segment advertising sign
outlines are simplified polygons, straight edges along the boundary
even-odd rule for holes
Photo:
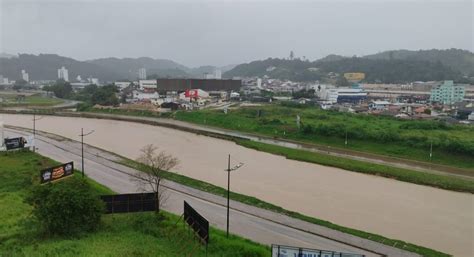
[[[40,178],[41,184],[54,181],[71,175],[74,173],[74,167],[73,162],[68,162],[70,163],[67,163],[52,167],[40,171]]]
[[[323,250],[311,249],[294,247],[281,245],[276,245],[272,244],[272,257],[364,257],[364,255],[359,254],[347,253],[343,253],[331,251]]]
[[[187,224],[192,228],[199,237],[203,243],[208,244],[209,240],[209,222],[185,201],[184,202],[184,219]]]
[[[187,89],[185,92],[185,97],[192,98],[197,98],[198,96],[198,90],[196,89]]]
[[[101,200],[105,203],[106,207],[106,214],[121,213],[136,212],[153,211],[157,210],[157,201],[155,193],[137,193],[133,194],[129,194],[107,195],[102,195]]]
[[[8,138],[4,139],[4,142],[7,150],[17,149],[24,148],[26,143],[27,143],[26,139],[23,137],[18,137],[16,138]]]

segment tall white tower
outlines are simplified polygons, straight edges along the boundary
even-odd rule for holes
[[[65,81],[69,81],[68,75],[68,71],[64,66],[62,67],[60,68],[62,69],[58,69],[58,79],[63,79]]]
[[[144,68],[140,68],[138,71],[138,78],[141,80],[145,80],[146,78],[146,69]]]
[[[25,70],[21,70],[21,75],[22,79],[28,82],[29,82],[29,75]]]

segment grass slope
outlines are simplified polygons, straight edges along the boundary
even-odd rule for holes
[[[67,238],[47,236],[37,229],[37,224],[29,218],[30,212],[32,207],[24,202],[28,188],[37,182],[40,169],[56,164],[54,161],[28,151],[21,151],[0,154],[0,227],[0,256],[100,256],[164,256],[177,257],[190,252],[199,245],[192,238],[182,224],[175,225],[179,217],[165,212],[161,217],[151,213],[103,215],[101,227],[96,232],[83,235],[77,238]],[[269,248],[236,236],[231,236],[228,240],[223,231],[211,228],[211,237],[207,256],[269,256]],[[101,194],[114,193],[107,188],[90,180],[96,193]],[[192,256],[206,256],[205,251],[201,248]],[[78,173],[75,178],[66,179],[81,179]]]
[[[43,107],[57,105],[63,103],[64,101],[60,99],[47,97],[44,97],[40,95],[34,95],[26,96],[25,99],[19,102],[16,99],[17,95],[13,94],[3,94],[5,95],[0,94],[0,98],[4,98],[4,102],[0,102],[0,107],[3,106],[7,107],[22,106],[39,106]],[[18,93],[19,96],[22,93]]]

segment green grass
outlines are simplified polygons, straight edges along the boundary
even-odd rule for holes
[[[17,93],[19,94],[3,94],[5,95],[0,94],[0,98],[4,98],[4,102],[0,102],[0,107],[2,106],[6,107],[23,106],[36,106],[41,107],[52,106],[60,104],[64,102],[63,100],[55,98],[45,97],[37,94],[28,96],[26,96],[24,100],[20,101],[16,100],[17,95],[21,95],[21,93]]]
[[[440,122],[428,121],[399,120],[391,117],[344,113],[321,110],[314,107],[308,108],[298,108],[281,106],[276,104],[256,107],[245,107],[229,110],[228,114],[224,114],[222,110],[202,110],[190,112],[180,111],[176,112],[175,118],[182,121],[217,127],[262,135],[298,141],[319,145],[336,147],[340,148],[426,162],[430,161],[429,157],[430,143],[433,142],[433,163],[474,170],[474,128],[462,125],[448,125]],[[298,129],[296,125],[296,115],[301,116],[302,129]],[[348,134],[348,146],[345,145],[346,130]],[[261,109],[261,116],[257,117],[257,111]]]
[[[323,220],[308,216],[295,212],[287,210],[283,208],[250,196],[240,194],[234,192],[230,192],[230,199],[237,201],[253,206],[283,214],[288,216],[315,224],[323,226],[346,233],[398,248],[420,254],[423,256],[431,256],[435,257],[448,256],[450,255],[438,251],[399,240],[391,239],[378,235],[350,228],[345,227]],[[227,197],[227,190],[209,183],[181,175],[176,173],[163,171],[163,178],[197,189],[224,197]],[[148,170],[146,166],[135,161],[124,158],[124,159],[121,163],[125,165],[142,171],[146,171]]]
[[[198,245],[184,227],[182,223],[175,225],[178,220],[177,216],[164,212],[160,217],[151,212],[145,213],[104,215],[99,229],[95,232],[72,238],[52,236],[47,236],[40,231],[35,221],[29,218],[32,207],[23,201],[29,189],[39,180],[39,170],[56,164],[56,162],[28,151],[21,151],[0,154],[0,210],[0,256],[124,256],[183,256],[183,252],[178,251],[182,248],[187,252]],[[210,240],[208,256],[268,256],[270,252],[268,247],[250,241],[233,235],[228,240],[223,231],[211,228]],[[109,194],[113,192],[107,188],[88,179],[97,194]],[[206,256],[203,247],[193,256]],[[80,174],[76,173],[76,178],[65,178],[68,179],[80,179]]]

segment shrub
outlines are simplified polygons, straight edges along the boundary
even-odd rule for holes
[[[104,208],[102,201],[94,194],[90,185],[85,180],[74,177],[58,182],[34,186],[26,200],[34,206],[33,215],[39,222],[46,232],[57,235],[74,236],[86,232],[93,231],[98,227]]]

